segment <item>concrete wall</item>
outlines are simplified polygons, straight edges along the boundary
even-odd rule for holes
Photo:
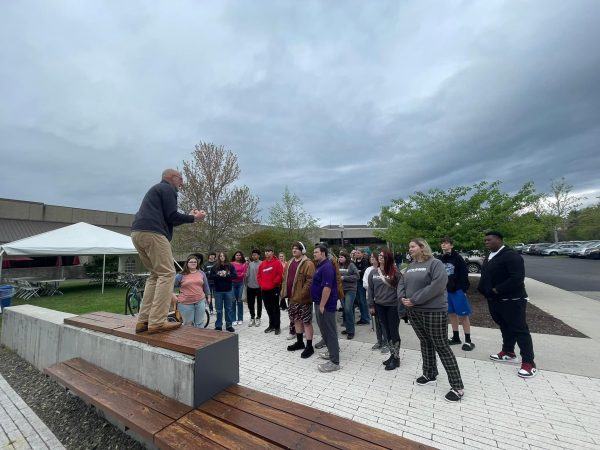
[[[193,406],[194,400],[194,359],[183,354],[106,334],[63,324],[64,319],[74,315],[29,305],[24,305],[4,309],[1,343],[11,349],[40,370],[62,361],[76,357],[80,357],[91,363],[130,380],[141,384],[188,405]]]

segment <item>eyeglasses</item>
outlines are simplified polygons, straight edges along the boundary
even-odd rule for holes
[[[199,263],[195,260],[192,260],[188,261],[188,264],[197,264]]]

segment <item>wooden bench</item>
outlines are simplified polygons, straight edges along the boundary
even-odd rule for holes
[[[96,312],[64,319],[65,324],[108,334],[189,355],[195,357],[194,372],[194,395],[193,406],[198,406],[228,386],[239,382],[239,338],[237,334],[193,327],[184,327],[165,333],[152,334],[135,332],[135,317],[105,312]]]
[[[193,410],[185,405],[167,398],[158,393],[99,368],[81,359],[75,358],[55,365],[45,370],[48,375],[102,412],[108,419],[147,445],[161,449],[195,449],[208,448],[227,449],[280,448],[303,449],[425,449],[429,447],[387,432],[364,425],[306,406],[236,385],[231,386]]]

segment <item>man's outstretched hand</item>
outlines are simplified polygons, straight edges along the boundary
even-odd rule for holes
[[[206,216],[206,212],[203,210],[199,210],[195,208],[189,213],[194,216],[195,220],[198,221],[203,220]]]

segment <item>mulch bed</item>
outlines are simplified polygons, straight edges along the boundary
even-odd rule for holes
[[[588,337],[555,317],[545,312],[531,303],[528,303],[527,310],[527,322],[531,333],[535,333],[584,338]],[[492,319],[489,312],[487,301],[477,290],[479,282],[479,277],[470,277],[470,287],[467,293],[472,309],[471,324],[474,326],[499,329],[497,325]]]
[[[93,407],[87,405],[77,397],[70,395],[67,391],[16,354],[5,347],[0,346],[0,373],[15,391],[46,425],[54,434],[59,441],[69,450],[89,449],[106,450],[141,450],[145,447],[135,441],[99,416]]]

